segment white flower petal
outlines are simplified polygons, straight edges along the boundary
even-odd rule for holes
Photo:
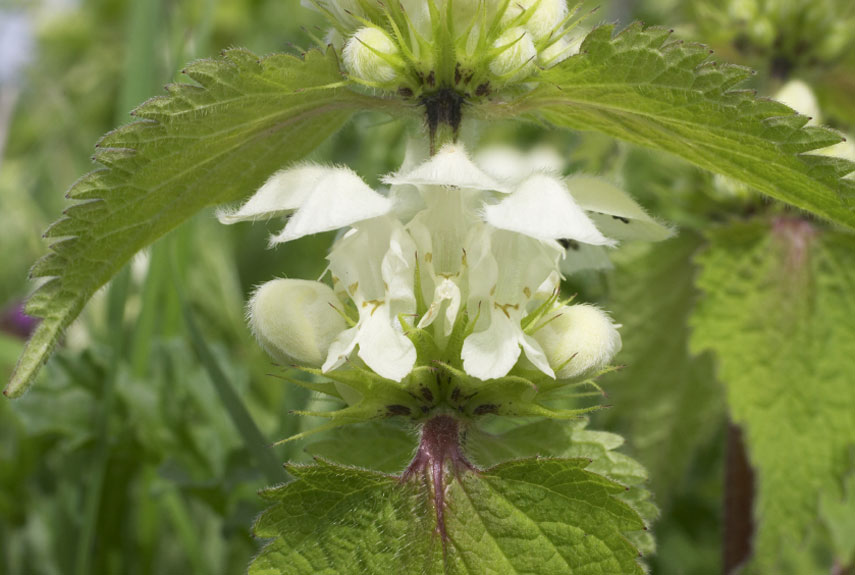
[[[484,380],[494,379],[505,376],[515,365],[521,353],[520,342],[522,331],[518,322],[514,322],[500,310],[491,310],[491,319],[489,327],[482,331],[469,335],[464,342],[461,354],[464,370],[469,375]]]
[[[280,171],[272,175],[252,197],[236,211],[222,210],[218,212],[217,216],[221,223],[228,224],[250,220],[267,219],[284,215],[289,211],[297,209],[303,204],[314,188],[317,182],[335,168],[308,164]]]
[[[344,168],[334,168],[326,171],[316,182],[311,192],[280,234],[271,239],[271,245],[294,240],[304,236],[337,229],[365,220],[387,214],[392,208],[392,201],[376,192],[351,170]]]
[[[503,184],[497,181],[482,171],[468,156],[463,146],[459,144],[447,144],[435,155],[423,163],[406,172],[401,172],[389,175],[384,178],[384,182],[391,185],[427,185],[450,186],[467,189],[492,190],[503,192],[508,191]]]
[[[513,193],[497,204],[484,206],[485,220],[495,227],[516,232],[540,239],[570,239],[596,245],[610,245],[615,242],[605,237],[573,199],[560,179],[543,174],[535,174],[522,183]]]
[[[333,342],[330,346],[326,360],[322,367],[322,372],[325,373],[336,369],[345,363],[348,357],[353,351],[357,343],[359,328],[358,326],[343,331]]]
[[[673,230],[651,218],[626,192],[602,179],[584,175],[575,175],[565,180],[569,189],[579,206],[592,213],[591,216],[600,230],[608,236],[621,240],[661,241],[673,237]]]
[[[412,313],[415,308],[414,281],[415,260],[416,246],[412,239],[400,225],[395,225],[392,231],[389,242],[389,248],[381,263],[381,272],[386,291],[385,298],[389,303],[393,314],[404,313]]]
[[[381,305],[377,309],[368,312],[359,330],[358,340],[359,346],[358,355],[373,371],[382,377],[396,381],[400,381],[410,373],[415,363],[417,355],[414,345],[406,336],[395,328],[390,317],[387,306]]]
[[[363,301],[374,300],[385,300],[387,293],[388,283],[384,277],[384,259],[389,252],[394,234],[402,230],[401,223],[388,216],[361,222],[336,242],[327,258],[330,262],[329,269],[334,279],[359,306]]]
[[[461,303],[461,294],[460,289],[454,281],[448,278],[442,278],[442,280],[437,286],[434,292],[432,301],[427,311],[420,320],[418,326],[420,328],[425,328],[432,324],[444,309],[445,313],[442,315],[444,322],[442,334],[447,337],[451,334]]]
[[[531,336],[523,334],[520,340],[520,344],[524,353],[526,358],[539,370],[549,376],[555,379],[555,374],[553,370],[550,366],[546,355],[539,343]]]
[[[537,290],[558,268],[559,260],[563,254],[563,250],[557,242],[539,240],[524,235],[496,229],[491,236],[491,248],[498,265],[498,273],[492,300],[502,305],[509,305],[521,309]]]

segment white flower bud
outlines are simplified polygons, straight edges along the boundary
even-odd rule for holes
[[[536,41],[547,38],[557,26],[561,24],[568,15],[568,8],[566,0],[515,0],[510,3],[502,21],[508,24],[524,13],[522,26],[531,33]]]
[[[558,307],[553,313],[560,315],[533,334],[545,353],[550,365],[555,370],[557,379],[568,379],[591,374],[606,366],[620,350],[622,344],[620,335],[608,315],[596,307],[588,304]]]
[[[358,30],[347,42],[343,50],[344,64],[350,74],[359,79],[369,82],[384,84],[393,82],[397,76],[397,72],[392,64],[380,54],[391,56],[397,56],[399,52],[397,44],[384,32],[379,28],[367,26]]]
[[[331,288],[321,282],[293,279],[277,279],[264,284],[253,294],[248,307],[250,325],[259,342],[268,354],[278,361],[318,367],[325,361],[329,347],[335,338],[349,326],[333,306],[341,306]]]
[[[431,21],[430,9],[427,0],[401,0],[401,5],[415,28],[419,33],[427,37],[432,37],[435,23]],[[455,30],[458,33],[468,28],[479,14],[480,0],[453,0],[452,9],[452,17]],[[448,0],[434,0],[440,17],[444,18],[447,11]],[[487,7],[488,20],[490,20],[495,12],[489,1]]]
[[[570,39],[563,37],[550,45],[539,53],[538,58],[539,62],[542,66],[549,67],[554,66],[572,56],[579,53],[581,45],[584,39],[584,35],[578,35]]]
[[[504,32],[494,43],[493,48],[500,48],[513,43],[513,45],[502,51],[490,64],[490,71],[497,76],[504,76],[512,74],[506,81],[516,81],[531,73],[537,55],[537,51],[530,34],[524,28],[516,27]]]

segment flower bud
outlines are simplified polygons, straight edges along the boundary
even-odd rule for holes
[[[368,82],[382,84],[392,83],[397,77],[396,69],[384,55],[394,58],[398,56],[399,51],[396,43],[383,31],[375,27],[367,26],[358,30],[347,42],[344,48],[343,53],[345,67],[353,77]]]
[[[531,33],[536,41],[547,38],[564,20],[568,13],[567,0],[515,0],[510,3],[502,21],[508,24],[519,17],[522,26]]]
[[[608,315],[596,307],[588,304],[580,304],[571,306],[562,306],[553,311],[558,316],[533,334],[544,351],[550,365],[555,370],[557,379],[570,379],[585,375],[590,375],[606,366],[620,350],[622,344],[620,335]]]
[[[333,307],[341,305],[331,288],[321,282],[293,279],[278,279],[263,284],[251,298],[248,309],[251,328],[265,351],[276,360],[285,363],[298,363],[302,365],[317,367],[323,364],[330,346],[334,339],[348,327],[344,319]]]
[[[493,74],[502,77],[507,76],[506,81],[511,82],[526,77],[533,69],[535,60],[537,56],[537,51],[530,34],[524,29],[520,27],[515,27],[504,32],[494,43],[493,47],[498,49],[508,46],[497,55],[490,64],[490,69]]]

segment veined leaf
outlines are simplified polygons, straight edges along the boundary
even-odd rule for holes
[[[109,133],[99,142],[94,159],[105,167],[80,178],[67,195],[76,202],[44,235],[55,240],[50,253],[34,265],[32,276],[49,278],[30,299],[27,312],[43,320],[31,338],[4,393],[12,398],[23,394],[54,347],[61,332],[77,316],[93,293],[110,279],[131,256],[206,206],[238,200],[256,189],[273,171],[306,155],[344,123],[355,109],[376,106],[381,101],[363,98],[340,86],[342,80],[334,53],[310,52],[303,58],[280,54],[260,59],[244,49],[227,50],[221,58],[194,62],[184,72],[197,83],[168,85],[169,96],[152,98],[133,112],[139,120]]]
[[[592,31],[581,45],[581,53],[542,73],[538,88],[515,103],[499,105],[492,113],[515,115],[522,114],[567,128],[599,131],[630,142],[673,153],[705,169],[739,180],[766,194],[839,223],[855,228],[855,181],[842,178],[855,170],[855,164],[845,160],[806,154],[842,141],[837,132],[806,125],[809,119],[776,102],[756,97],[752,92],[731,90],[752,74],[746,68],[716,63],[710,59],[710,52],[705,46],[672,41],[668,29],[646,28],[637,22],[613,37],[614,26],[602,26]]]
[[[263,493],[275,504],[258,519],[255,535],[272,539],[250,566],[250,575],[369,573],[470,574],[496,573],[541,575],[642,573],[636,550],[623,533],[640,529],[644,523],[632,509],[615,498],[625,487],[585,470],[588,459],[526,459],[503,464],[477,475],[467,471],[447,484],[446,513],[447,541],[436,530],[435,515],[426,485],[419,481],[401,482],[397,477],[321,462],[312,466],[290,466],[296,481]]]
[[[482,464],[495,464],[517,458],[540,456],[583,458],[591,460],[587,470],[603,475],[626,486],[626,491],[617,496],[638,512],[648,526],[659,516],[659,510],[651,500],[650,493],[647,488],[648,472],[641,464],[618,450],[624,443],[623,437],[613,433],[587,429],[588,418],[582,417],[572,421],[545,420],[519,426],[499,435],[471,431],[467,445],[475,460]],[[644,555],[655,552],[655,542],[650,531],[640,530],[626,534]]]
[[[855,363],[852,359],[855,338],[855,236],[819,230],[804,220],[779,219],[771,225],[752,223],[734,225],[712,232],[710,248],[698,258],[702,270],[697,281],[704,294],[693,317],[692,348],[716,352],[720,378],[725,385],[731,417],[744,429],[748,456],[757,474],[757,497],[754,511],[757,527],[751,573],[803,573],[808,551],[807,536],[820,528],[818,504],[822,495],[842,500],[841,485],[849,467],[849,453],[855,442]]]

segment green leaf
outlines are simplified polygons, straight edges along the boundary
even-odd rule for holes
[[[670,40],[670,31],[658,28],[646,28],[637,22],[613,37],[614,25],[595,28],[581,45],[581,53],[542,73],[538,88],[515,103],[496,105],[491,112],[526,116],[571,129],[599,131],[623,140],[673,153],[703,168],[737,179],[775,198],[855,228],[855,181],[841,178],[855,169],[855,164],[841,159],[804,154],[840,142],[839,134],[821,127],[805,126],[809,119],[774,101],[758,98],[751,92],[731,90],[752,74],[746,68],[714,63],[707,47]]]
[[[437,531],[431,497],[422,481],[401,482],[397,477],[321,462],[316,465],[288,467],[297,480],[262,493],[275,504],[258,519],[255,535],[272,539],[250,566],[250,575],[369,573],[472,574],[495,573],[543,575],[560,574],[643,573],[636,550],[623,534],[644,526],[635,511],[615,498],[625,488],[586,469],[587,459],[530,459],[506,463],[477,475],[467,471],[448,483],[446,498],[447,541],[443,550],[443,539]]]
[[[355,466],[388,473],[399,473],[403,471],[413,456],[418,444],[418,436],[394,420],[368,422],[332,430],[324,434],[324,438],[309,444],[306,448],[307,453],[341,464]]]
[[[174,84],[167,87],[168,96],[150,99],[133,112],[139,120],[107,134],[99,143],[94,159],[105,167],[80,178],[67,195],[76,202],[44,235],[57,241],[51,247],[51,252],[33,267],[32,276],[49,278],[30,299],[27,312],[43,320],[28,344],[4,393],[13,398],[24,393],[56,344],[58,337],[78,314],[95,291],[105,284],[131,256],[206,206],[235,201],[256,189],[272,172],[306,155],[346,121],[355,109],[379,105],[341,87],[341,77],[334,53],[308,52],[303,59],[279,54],[260,59],[246,50],[233,49],[216,59],[193,62],[183,71],[197,84]]]
[[[623,349],[615,361],[626,366],[609,378],[610,408],[601,414],[630,439],[633,452],[648,470],[657,499],[664,507],[680,485],[698,448],[710,441],[721,425],[724,413],[724,393],[714,376],[711,354],[694,357],[689,353],[689,317],[695,305],[696,295],[694,284],[695,267],[690,259],[703,244],[702,238],[685,230],[679,238],[656,244],[635,245],[618,252],[608,307],[616,321],[622,324]]]
[[[844,498],[836,497],[828,493],[822,493],[820,501],[820,509],[821,515],[831,537],[834,554],[838,564],[842,566],[855,567],[855,473],[850,473],[844,481]]]
[[[589,459],[591,463],[587,468],[627,487],[626,491],[617,497],[635,509],[648,526],[660,515],[646,487],[648,472],[640,463],[616,450],[624,444],[624,439],[617,434],[587,429],[588,419],[584,417],[569,422],[546,420],[518,426],[498,435],[475,431],[470,432],[467,448],[475,461],[485,465],[495,465],[509,460],[535,456],[542,456]],[[643,530],[627,534],[642,553],[649,554],[655,552],[655,542],[650,531]]]
[[[733,420],[744,429],[749,458],[756,471],[757,483],[753,572],[759,573],[805,572],[791,567],[804,562],[806,536],[819,528],[818,503],[822,494],[838,494],[849,463],[848,452],[855,443],[855,364],[852,360],[855,337],[855,236],[823,231],[800,219],[779,219],[771,223],[740,223],[711,232],[711,247],[698,258],[702,270],[696,282],[704,294],[693,317],[692,348],[716,352],[720,378],[726,386],[728,404]]]

